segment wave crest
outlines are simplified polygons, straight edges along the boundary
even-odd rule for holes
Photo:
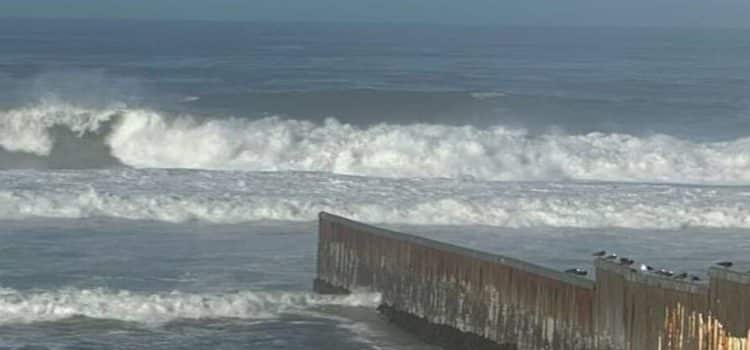
[[[24,152],[42,156],[49,155],[54,146],[55,140],[49,130],[55,127],[63,127],[75,133],[78,137],[82,137],[88,133],[97,132],[102,125],[110,121],[123,110],[125,106],[116,105],[106,109],[92,109],[80,107],[51,99],[43,101],[39,106],[16,109],[0,113],[0,146],[8,151],[17,152]]]
[[[172,116],[150,109],[130,109],[119,106],[102,109],[87,109],[59,103],[48,103],[40,106],[0,112],[0,146],[9,151],[48,155],[55,142],[48,129],[55,127],[65,127],[82,137],[90,133],[102,132],[102,125],[113,122],[105,141],[112,155],[125,165],[140,168],[180,168],[252,171],[312,171],[380,177],[434,177],[521,181],[536,180],[584,180],[731,184],[750,184],[750,137],[727,142],[698,143],[663,135],[639,137],[633,135],[593,133],[578,136],[555,133],[532,135],[523,130],[498,126],[485,129],[433,124],[394,125],[382,124],[362,128],[329,119],[322,124],[272,117],[256,120],[234,118],[204,119],[191,116]]]

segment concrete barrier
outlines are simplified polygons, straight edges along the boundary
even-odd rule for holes
[[[514,259],[370,226],[321,212],[319,225],[318,276],[315,282],[315,290],[322,293],[344,293],[360,289],[382,293],[382,305],[379,310],[396,323],[429,341],[450,349],[577,350],[647,350],[651,349],[710,350],[748,350],[748,300],[750,284],[748,276],[717,269],[711,270],[709,286],[646,274],[616,263],[603,260],[596,260],[596,281],[564,273]]]

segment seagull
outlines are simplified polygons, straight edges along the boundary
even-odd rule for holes
[[[619,260],[621,265],[625,265],[628,266],[632,265],[635,261],[632,259],[625,257],[623,257]]]
[[[600,257],[600,258],[605,256],[606,255],[606,251],[605,250],[601,250],[601,251],[596,252],[592,254],[592,256],[599,257]]]
[[[661,269],[657,271],[654,273],[656,274],[664,276],[671,277],[674,275],[674,272],[665,269]]]
[[[673,277],[676,279],[684,279],[688,277],[688,274],[685,272],[683,272]]]
[[[569,269],[565,271],[567,273],[582,276],[584,276],[588,274],[588,271],[584,269],[580,268],[576,268],[572,269]]]
[[[722,261],[715,264],[721,266],[725,268],[730,268],[734,265],[733,262],[729,261]]]
[[[648,265],[642,264],[640,266],[640,270],[644,272],[647,271],[654,271],[654,268]]]
[[[610,254],[603,258],[606,260],[613,260],[617,259],[617,255],[613,253]]]

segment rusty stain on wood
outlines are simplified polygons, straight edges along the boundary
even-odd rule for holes
[[[463,333],[476,335],[507,347],[520,350],[651,350],[750,350],[750,276],[722,269],[711,269],[709,286],[640,273],[622,265],[602,260],[596,260],[596,282],[518,260],[374,227],[322,212],[319,220],[318,285],[345,290],[367,289],[381,293],[384,307],[408,314],[433,325],[449,327]]]

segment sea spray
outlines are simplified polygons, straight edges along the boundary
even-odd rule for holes
[[[0,147],[7,151],[49,155],[56,143],[49,129],[63,126],[83,138],[92,133],[107,132],[103,140],[113,156],[124,165],[139,168],[180,168],[243,171],[309,171],[380,177],[466,178],[496,181],[526,181],[577,180],[711,184],[750,184],[750,137],[723,142],[704,143],[684,140],[666,135],[637,136],[625,134],[592,133],[576,135],[557,133],[531,134],[523,130],[500,126],[485,128],[431,124],[379,124],[367,127],[357,127],[331,118],[322,123],[271,117],[253,120],[238,118],[203,118],[187,115],[172,115],[155,110],[128,108],[118,105],[103,109],[88,109],[62,103],[45,103],[38,106],[0,112]]]

